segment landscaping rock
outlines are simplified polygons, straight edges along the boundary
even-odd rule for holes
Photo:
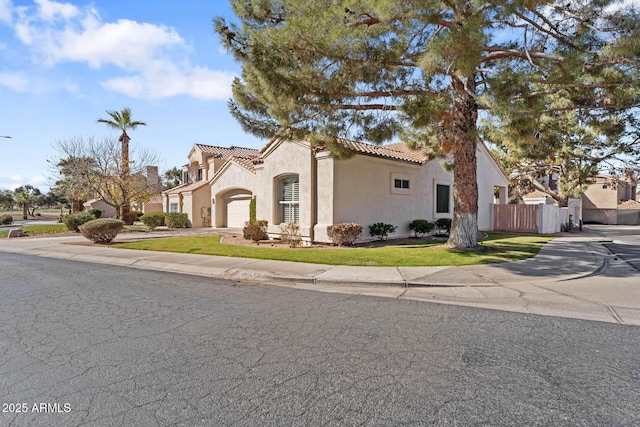
[[[8,234],[8,238],[24,237],[24,233],[22,229],[11,229]]]

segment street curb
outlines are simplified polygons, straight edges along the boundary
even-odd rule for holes
[[[135,268],[154,271],[162,271],[180,274],[186,274],[223,280],[272,283],[279,282],[306,284],[316,286],[386,287],[405,288],[459,288],[470,287],[487,288],[499,286],[503,283],[487,281],[483,282],[464,282],[442,283],[430,282],[426,276],[426,281],[406,280],[401,274],[399,278],[388,277],[384,280],[375,280],[375,276],[369,276],[372,280],[358,280],[357,276],[342,280],[338,277],[321,278],[316,275],[297,276],[293,274],[280,274],[272,270],[259,271],[240,267],[204,266],[195,263],[159,261],[142,257],[133,257],[110,256],[104,253],[92,253],[87,250],[85,254],[61,249],[57,243],[50,246],[28,247],[16,247],[0,245],[0,252],[8,252],[39,256],[57,259],[67,259],[76,261]],[[543,282],[563,282],[593,276],[605,269],[610,258],[605,253],[612,253],[606,248],[605,243],[610,243],[611,239],[596,239],[587,244],[588,251],[595,257],[595,261],[581,272],[577,274],[570,274],[548,278],[537,278]],[[122,251],[111,247],[109,250]],[[527,279],[523,276],[519,281]],[[509,280],[504,283],[516,282]]]

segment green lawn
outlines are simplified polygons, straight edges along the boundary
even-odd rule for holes
[[[230,245],[221,243],[219,236],[197,236],[162,238],[135,242],[116,244],[112,247],[120,248],[237,257],[337,265],[370,266],[435,266],[485,264],[522,260],[536,255],[543,244],[551,241],[553,237],[499,233],[490,233],[488,238],[483,240],[481,249],[473,251],[459,251],[445,248],[442,241],[428,240],[416,240],[416,244],[394,245],[372,248],[280,248]]]
[[[38,236],[65,233],[69,231],[64,224],[56,224],[52,225],[42,225],[28,226],[20,227],[25,233],[28,236]],[[0,238],[8,236],[9,229],[0,230]],[[18,228],[17,226],[13,228]]]
[[[64,233],[68,233],[69,231],[64,224],[55,224],[53,225],[46,225],[24,226],[21,227],[15,226],[12,228],[21,228],[25,232],[27,236],[40,236],[60,234]],[[137,226],[125,226],[125,230],[140,231],[148,231],[148,228],[145,226]],[[8,233],[8,229],[3,229],[5,230],[0,230],[0,238],[7,237]]]

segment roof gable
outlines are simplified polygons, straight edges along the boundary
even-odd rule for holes
[[[248,159],[252,159],[258,157],[260,153],[260,151],[256,149],[241,147],[232,146],[228,147],[224,147],[214,146],[202,144],[195,144],[193,149],[197,149],[203,153],[210,154],[214,155],[212,157],[228,159],[235,157],[238,158]]]
[[[403,143],[398,143],[383,145],[377,145],[350,140],[344,139],[338,139],[337,143],[342,147],[353,152],[353,153],[419,164],[424,164],[433,159],[432,154],[425,150],[411,150]],[[252,163],[262,163],[267,156],[286,140],[282,138],[272,138],[260,151],[261,156],[255,159]],[[314,147],[314,151],[323,151],[327,147]],[[294,141],[306,145],[311,149],[311,145],[305,141]]]

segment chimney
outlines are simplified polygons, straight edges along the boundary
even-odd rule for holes
[[[146,169],[147,186],[151,189],[156,192],[160,192],[161,190],[158,171],[158,166],[147,166]]]

